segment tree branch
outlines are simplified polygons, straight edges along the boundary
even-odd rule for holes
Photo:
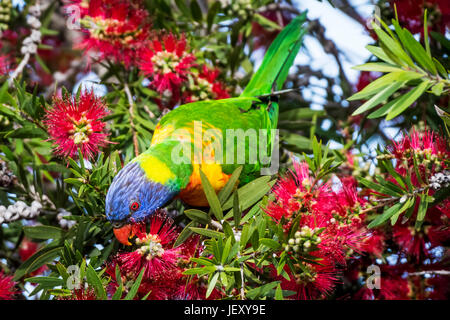
[[[138,145],[137,134],[134,122],[134,105],[133,98],[131,92],[127,83],[124,84],[124,89],[128,99],[129,107],[130,123],[134,148],[135,156],[139,156],[139,150]]]

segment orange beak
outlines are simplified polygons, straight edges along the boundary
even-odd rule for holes
[[[114,228],[113,231],[118,241],[123,244],[128,246],[132,244],[128,241],[135,235],[133,228],[134,229],[131,224],[127,224],[120,228]]]

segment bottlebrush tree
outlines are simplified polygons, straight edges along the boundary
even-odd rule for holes
[[[292,90],[279,95],[280,172],[271,176],[260,176],[234,189],[243,169],[238,167],[217,194],[211,181],[201,172],[201,184],[210,206],[192,207],[177,199],[159,210],[146,221],[131,226],[134,237],[130,246],[121,245],[114,236],[112,224],[106,219],[105,198],[113,179],[125,165],[148,148],[160,118],[183,103],[238,97],[254,72],[255,53],[265,52],[280,30],[301,13],[291,1],[248,0],[230,1],[189,0],[130,1],[118,0],[26,1],[21,5],[4,0],[0,6],[0,299],[120,300],[155,299],[448,299],[450,295],[450,236],[449,59],[450,42],[446,37],[450,14],[447,1],[380,0],[370,27],[350,4],[335,8],[366,27],[374,42],[366,48],[372,55],[366,63],[353,68],[361,71],[358,83],[350,83],[342,65],[340,51],[318,20],[308,20],[308,33],[340,67],[335,78],[304,64],[293,67],[285,87]],[[304,93],[318,82],[325,83],[322,110],[310,107],[318,100]],[[385,127],[399,128],[399,135],[393,140],[387,137]]]

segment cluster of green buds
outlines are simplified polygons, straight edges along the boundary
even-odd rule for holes
[[[118,32],[121,26],[126,25],[127,21],[120,21],[113,19],[107,19],[95,17],[90,17],[88,16],[80,20],[81,25],[90,31],[90,36],[103,41],[107,41],[113,43],[119,43],[124,46],[126,46],[134,40],[142,31],[138,29],[125,32]]]
[[[0,3],[0,31],[9,29],[8,28],[8,24],[10,20],[11,16],[12,5],[12,1],[10,0],[2,0]]]
[[[254,4],[252,4],[252,0],[220,0],[221,3],[224,10],[227,15],[234,17],[238,17],[244,20],[245,20],[250,17],[251,14],[253,10]]]
[[[210,99],[214,99],[213,94],[213,84],[208,81],[208,80],[201,78],[197,75],[195,80],[191,75],[188,75],[188,80],[187,87],[189,91],[194,93],[191,97],[191,101],[205,100]]]
[[[73,120],[73,128],[69,132],[75,144],[80,145],[78,144],[83,144],[89,142],[90,137],[94,131],[93,132],[92,126],[90,122],[85,115],[86,114],[83,114],[80,120],[76,121],[77,120]]]
[[[298,271],[294,275],[295,282],[299,285],[306,285],[309,283],[316,281],[317,275],[317,273],[313,271],[315,270],[308,264],[302,262],[303,265],[301,269],[298,265],[297,267]]]
[[[184,56],[180,57],[176,54],[174,52],[170,52],[165,50],[161,51],[155,52],[154,56],[151,59],[155,69],[160,70],[160,73],[165,74],[173,72],[176,72],[176,68],[177,68],[180,62],[184,57]]]
[[[303,253],[301,252],[307,253],[312,251],[317,250],[317,246],[321,243],[322,239],[321,240],[320,234],[323,230],[323,228],[315,228],[313,229],[307,226],[303,226],[299,231],[295,232],[294,237],[289,239],[288,240],[284,247],[286,252],[294,251],[296,253]]]
[[[442,169],[441,164],[443,158],[444,160],[445,156],[444,154],[433,154],[431,149],[426,149],[424,150],[418,150],[415,152],[417,159],[418,163],[423,164],[426,168],[430,170],[434,168],[436,170],[440,170]]]
[[[445,158],[445,155],[440,153],[436,154],[433,153],[433,150],[429,149],[419,150],[411,149],[407,149],[402,156],[405,163],[410,162],[413,157],[416,159],[417,163],[422,165],[429,169],[436,168],[434,169],[438,170],[442,169],[441,164],[443,158]],[[377,160],[391,160],[395,158],[395,155],[389,154],[383,154],[376,156]]]
[[[5,115],[0,115],[0,127],[6,127],[11,124],[11,122],[8,117],[4,116]]]

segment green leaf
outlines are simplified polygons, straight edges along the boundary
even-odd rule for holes
[[[427,55],[431,58],[431,53],[429,41],[428,31],[427,14],[427,9],[425,9],[424,14],[424,25],[423,23],[424,29],[424,40],[426,48]]]
[[[389,112],[392,108],[392,106],[398,102],[402,97],[401,95],[393,100],[390,101],[375,111],[371,113],[367,116],[367,118],[372,119],[378,118],[384,116],[389,113]]]
[[[7,138],[22,138],[20,139],[27,138],[39,138],[46,139],[47,137],[47,133],[41,129],[37,127],[33,126],[26,126],[19,128],[9,132],[9,133],[4,136]]]
[[[437,83],[439,84],[434,85],[431,89],[432,93],[437,96],[440,96],[442,94],[444,87],[444,83],[442,82]]]
[[[324,117],[326,116],[326,112],[322,110],[313,110],[309,108],[295,108],[297,109],[287,110],[289,111],[280,112],[279,117],[279,121],[288,121],[288,120],[292,121],[302,119],[311,119],[315,116],[320,117]]]
[[[395,27],[398,35],[404,46],[421,66],[435,75],[437,74],[437,70],[431,58],[426,51],[422,46],[413,36],[408,30],[400,27],[398,22],[394,22]]]
[[[209,237],[220,239],[224,237],[224,233],[208,229],[199,228],[195,227],[190,227],[190,230],[201,235],[203,235]]]
[[[373,108],[379,104],[386,100],[395,92],[403,86],[405,84],[402,82],[394,82],[376,94],[362,105],[355,111],[351,114],[354,116],[362,113]]]
[[[267,18],[258,13],[257,13],[253,15],[253,17],[257,23],[258,23],[262,26],[272,31],[275,30],[281,30],[281,28],[278,24]]]
[[[384,75],[374,80],[365,87],[359,92],[354,94],[346,100],[351,101],[366,99],[378,93],[382,90],[387,88],[390,85],[397,81],[399,76],[402,71],[400,72],[392,72]]]
[[[97,273],[90,264],[87,268],[86,273],[87,282],[93,287],[95,291],[97,296],[103,300],[106,300],[106,292],[100,279],[100,278]]]
[[[435,105],[434,104],[435,110],[436,112],[439,117],[448,125],[450,125],[450,114],[442,109]]]
[[[196,221],[202,224],[206,225],[210,223],[211,221],[211,217],[206,213],[200,210],[194,209],[188,209],[190,210],[185,210],[184,212],[191,220]]]
[[[294,146],[297,150],[305,151],[303,150],[310,151],[311,149],[311,140],[308,138],[299,134],[291,133],[287,133],[289,134],[283,134],[282,139],[283,137],[283,142],[287,143],[289,147],[290,146]]]
[[[190,9],[192,16],[197,22],[201,22],[203,18],[201,9],[199,5],[196,0],[191,0],[190,3]]]
[[[237,192],[235,192],[233,196],[234,203],[233,208],[233,215],[235,227],[239,226],[242,216],[242,211],[241,213],[239,202],[239,198]]]
[[[40,65],[45,73],[50,74],[51,74],[51,72],[49,68],[47,67],[45,63],[42,59],[38,54],[35,54],[34,56],[39,65]],[[52,46],[51,48],[53,49]],[[43,49],[45,48],[40,48]]]
[[[28,259],[21,265],[19,267],[15,272],[14,281],[16,281],[23,277],[24,275],[28,274],[41,267],[41,266],[59,256],[62,246],[55,247],[55,244],[50,244],[37,252]]]
[[[221,4],[219,1],[215,1],[208,10],[207,17],[207,26],[208,32],[210,32],[215,18],[220,11],[221,9]]]
[[[223,211],[219,200],[216,193],[205,174],[201,171],[200,172],[201,180],[203,189],[206,197],[213,213],[218,221],[221,221],[223,218]]]
[[[193,232],[190,227],[194,227],[198,225],[197,224],[195,221],[190,221],[192,222],[188,223],[179,235],[176,240],[173,246],[174,248],[177,247],[183,243]]]
[[[392,217],[393,215],[397,213],[402,206],[402,204],[400,203],[396,203],[391,207],[384,211],[382,214],[377,216],[377,218],[372,221],[368,226],[368,228],[373,228],[378,226],[382,224]]]
[[[383,44],[399,59],[403,62],[412,67],[414,67],[414,63],[408,55],[402,48],[400,44],[397,39],[392,38],[387,34],[376,24],[371,24],[374,26],[374,30],[378,37],[379,37],[379,41]]]
[[[111,298],[111,300],[120,300],[121,296],[122,298],[123,288],[123,284],[120,284],[117,288],[114,294]]]
[[[388,64],[397,65],[397,63],[390,58],[383,50],[382,48],[374,46],[368,45],[365,48],[374,55],[380,59],[388,63]]]
[[[403,195],[396,191],[386,186],[384,186],[380,184],[375,183],[364,178],[358,178],[359,183],[360,182],[368,188],[373,190],[382,194],[388,195],[396,197],[400,197]]]
[[[30,277],[23,280],[27,282],[40,284],[43,288],[53,288],[57,286],[61,286],[65,285],[63,279],[56,277],[48,277],[39,276],[35,277]]]
[[[238,189],[239,202],[241,210],[244,211],[259,200],[268,192],[269,192],[273,185],[277,181],[271,181],[271,176],[263,176],[258,178]],[[223,206],[223,210],[227,210],[233,207],[234,200],[231,197]]]
[[[415,203],[414,198],[415,197],[411,197],[409,198],[408,198],[400,210],[391,217],[391,225],[395,225],[401,213],[409,209]]]
[[[214,265],[210,266],[209,266],[193,268],[188,269],[183,272],[184,275],[204,275],[215,271],[218,268]]]
[[[421,227],[425,218],[428,206],[428,202],[426,201],[426,197],[425,193],[421,193],[420,196],[420,201],[417,213],[417,216],[415,224],[415,228],[416,230],[420,230]]]
[[[372,63],[367,63],[360,65],[352,67],[352,69],[363,71],[376,72],[399,72],[403,71],[402,69],[395,65],[387,63],[379,62],[370,62]]]
[[[430,80],[426,80],[418,86],[411,90],[407,93],[392,106],[389,112],[386,117],[386,120],[391,120],[402,113],[405,110],[419,98],[428,88],[430,84]]]
[[[231,245],[232,237],[229,237],[226,242],[224,248],[222,252],[221,263],[222,265],[226,264],[226,261],[228,257],[229,253],[231,249]]]
[[[449,52],[450,50],[450,40],[446,38],[443,34],[437,32],[431,31],[430,34],[434,39],[441,43],[443,47],[445,47]]]
[[[279,242],[272,239],[266,238],[261,238],[260,240],[259,238],[260,244],[261,244],[275,250],[278,250],[281,246],[281,244]]]
[[[256,299],[261,298],[267,296],[269,292],[277,287],[280,282],[278,281],[274,281],[255,288],[250,289],[245,296],[249,299]]]
[[[37,226],[31,227],[27,226],[23,227],[24,232],[27,237],[34,239],[41,239],[45,240],[52,239],[59,239],[65,236],[65,232],[63,229],[56,227],[52,226],[40,225],[42,226]]]
[[[281,290],[281,286],[282,285],[278,284],[275,292],[275,300],[284,300],[283,293],[282,288]]]
[[[223,204],[229,197],[233,191],[235,187],[243,168],[243,166],[238,166],[240,167],[236,168],[225,185],[220,191],[218,195],[220,203],[220,204],[224,205]]]
[[[125,296],[124,300],[131,300],[135,297],[137,293],[143,277],[145,270],[143,267],[138,277],[133,284],[126,296]]]
[[[219,272],[216,272],[213,276],[210,282],[209,283],[208,288],[206,293],[206,297],[207,299],[212,292],[215,287],[216,284],[220,274]]]

